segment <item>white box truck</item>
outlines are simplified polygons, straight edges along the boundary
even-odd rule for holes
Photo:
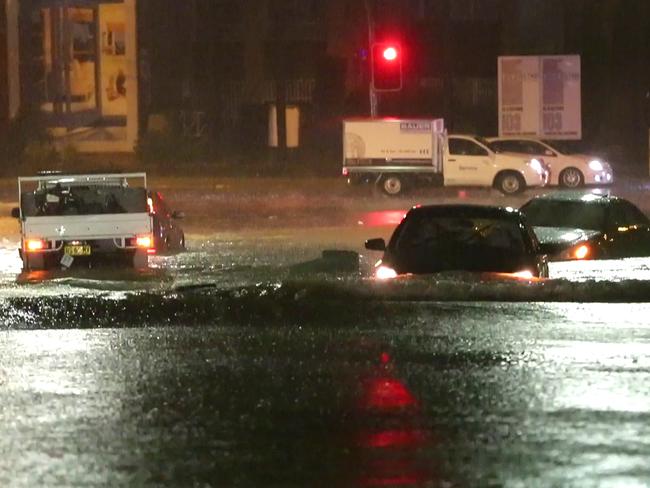
[[[20,219],[21,231],[21,247],[19,251],[24,270],[40,270],[57,267],[67,268],[74,264],[90,265],[103,261],[113,265],[120,263],[139,268],[148,266],[148,255],[153,248],[152,219],[148,203],[145,173],[121,173],[117,174],[46,174],[30,177],[18,177],[18,186],[20,207],[12,209],[12,216]]]
[[[543,161],[518,154],[496,153],[491,150],[487,141],[477,136],[446,133],[443,119],[406,119],[384,118],[380,119],[347,119],[343,121],[343,165],[342,174],[347,177],[350,184],[365,183],[377,184],[388,195],[398,195],[410,186],[423,183],[429,183],[447,186],[468,186],[493,187],[505,194],[520,193],[528,187],[543,186],[548,181],[549,173]]]

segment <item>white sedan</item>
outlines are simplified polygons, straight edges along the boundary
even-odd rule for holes
[[[485,139],[490,143],[491,149],[498,153],[505,152],[525,154],[541,158],[550,168],[550,176],[549,185],[557,185],[568,188],[575,188],[590,184],[603,185],[608,185],[613,183],[614,176],[611,166],[600,158],[586,155],[572,154],[567,154],[552,146],[547,142],[532,138],[518,137],[493,137]]]

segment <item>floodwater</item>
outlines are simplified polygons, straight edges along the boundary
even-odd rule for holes
[[[101,269],[21,274],[15,234],[7,233],[0,250],[0,486],[212,486],[273,487],[332,486],[515,487],[546,486],[650,487],[650,302],[649,259],[551,264],[551,280],[527,281],[453,273],[432,277],[413,277],[385,283],[368,278],[377,255],[361,249],[364,238],[387,237],[404,210],[384,203],[381,208],[346,208],[344,225],[333,226],[329,217],[315,227],[288,227],[271,222],[265,229],[220,229],[188,222],[188,253],[153,257],[148,272]],[[320,257],[323,248],[360,252],[360,272],[332,269]]]

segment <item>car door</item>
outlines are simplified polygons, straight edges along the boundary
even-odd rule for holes
[[[552,173],[554,166],[557,171],[557,153],[547,146],[538,141],[526,139],[509,139],[507,140],[497,140],[490,143],[490,148],[498,152],[509,152],[528,155],[529,156],[538,158],[544,161]]]
[[[450,136],[448,139],[448,152],[444,172],[444,183],[449,186],[468,185],[483,185],[491,183],[494,171],[492,161],[492,155],[487,148],[475,141],[469,138]]]
[[[648,219],[639,209],[629,202],[625,201],[615,201],[610,207],[608,217],[608,231],[610,242],[610,249],[609,256],[618,258],[642,256],[650,256],[650,227]]]

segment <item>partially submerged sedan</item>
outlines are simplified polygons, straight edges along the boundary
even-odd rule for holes
[[[447,271],[466,271],[488,273],[506,273],[523,278],[548,277],[548,268],[546,257],[542,254],[537,238],[521,213],[517,209],[492,206],[453,204],[414,207],[409,211],[393,233],[388,244],[381,238],[371,239],[365,242],[365,248],[385,252],[376,266],[375,277],[383,279],[405,274],[426,274]]]
[[[520,209],[534,229],[543,250],[553,261],[591,259],[610,259],[632,257],[650,256],[650,221],[646,215],[632,203],[620,197],[592,192],[555,192],[533,198],[523,205]]]

